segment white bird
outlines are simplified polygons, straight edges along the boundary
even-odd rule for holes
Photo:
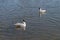
[[[39,16],[42,17],[40,16],[46,13],[46,10],[39,8]]]
[[[45,13],[46,11],[46,10],[39,8],[39,10],[41,13]]]
[[[24,31],[26,28],[26,23],[24,19],[23,22],[24,23],[19,23],[13,24],[17,27],[15,28],[22,28]]]

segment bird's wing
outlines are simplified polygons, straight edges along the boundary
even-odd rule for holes
[[[15,23],[17,24],[13,24],[16,25],[22,25],[24,23]]]

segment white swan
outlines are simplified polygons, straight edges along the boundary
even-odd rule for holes
[[[42,13],[45,13],[47,11],[45,10],[44,10],[40,8],[39,7],[39,11]]]
[[[23,22],[24,23],[19,23],[13,24],[17,27],[15,28],[22,28],[24,31],[26,28],[26,23],[24,19]]]

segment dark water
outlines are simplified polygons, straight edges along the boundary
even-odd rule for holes
[[[60,40],[60,0],[0,0],[0,40]],[[25,19],[27,23],[26,31],[18,30],[15,28],[14,24],[17,22],[22,22],[22,19]],[[39,12],[38,8],[40,7],[47,10],[47,13],[43,15],[40,17],[39,16]]]

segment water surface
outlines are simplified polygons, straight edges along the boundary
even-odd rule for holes
[[[60,40],[60,0],[0,0],[0,40]],[[14,24],[17,22],[22,22],[22,19],[25,19],[27,23],[26,31],[18,30],[15,28]],[[41,7],[42,9],[46,9],[47,11],[48,12],[40,17],[39,14],[39,9],[37,8]]]

